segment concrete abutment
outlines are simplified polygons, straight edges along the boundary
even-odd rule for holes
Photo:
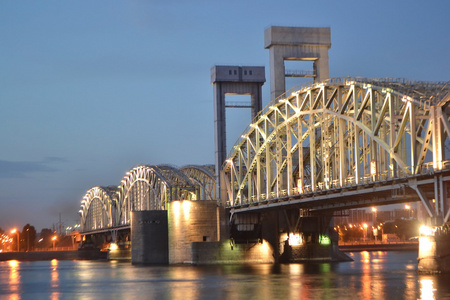
[[[418,270],[420,273],[450,273],[450,226],[448,225],[441,226],[427,232],[422,232],[419,238]]]

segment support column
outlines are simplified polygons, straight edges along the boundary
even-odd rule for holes
[[[450,272],[450,229],[448,225],[437,227],[421,227],[421,235],[419,240],[418,270],[422,273],[446,273]]]
[[[132,244],[131,259],[132,264],[169,264],[168,233],[168,222],[167,211],[159,210],[154,210],[152,211],[131,211],[131,240]]]
[[[265,48],[269,49],[270,61],[271,99],[275,99],[286,91],[285,80],[286,74],[284,60],[313,61],[314,65],[313,75],[304,75],[309,77],[313,77],[315,82],[320,82],[329,78],[329,70],[328,51],[331,47],[331,35],[330,28],[291,27],[283,27],[273,26],[265,30]]]
[[[251,108],[251,120],[255,118],[262,109],[262,86],[265,81],[265,67],[237,66],[214,66],[211,70],[211,82],[214,87],[214,114],[215,136],[215,166],[216,190],[219,194],[221,190],[221,181],[220,174],[222,166],[225,161],[227,156],[226,137],[226,107],[241,108]],[[242,103],[226,105],[225,94],[246,95],[251,95],[251,100],[249,104]],[[218,198],[220,195],[216,195]]]

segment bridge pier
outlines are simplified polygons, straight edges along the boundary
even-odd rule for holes
[[[233,240],[237,243],[255,243],[259,240],[264,240],[269,242],[273,248],[274,263],[283,263],[317,261],[344,261],[349,259],[345,254],[339,251],[338,246],[338,235],[334,232],[332,224],[332,216],[328,215],[304,215],[302,210],[296,209],[284,210],[281,209],[277,210],[273,210],[262,213],[241,213],[237,214],[232,217],[230,234]]]
[[[280,244],[282,248],[280,259],[281,262],[326,261],[344,261],[349,259],[345,254],[339,251],[338,246],[338,235],[334,232],[332,224],[333,217],[329,215],[304,215],[302,210],[296,209],[282,212],[285,215],[283,227],[280,231]]]
[[[450,227],[447,223],[447,225],[435,227],[427,226],[423,226],[422,225],[419,240],[418,270],[422,273],[450,273]]]
[[[168,232],[168,222],[167,211],[163,210],[151,210],[147,211],[131,211],[131,260],[132,264],[169,264]]]

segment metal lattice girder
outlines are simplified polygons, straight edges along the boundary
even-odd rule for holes
[[[199,166],[193,165],[189,165],[181,168],[180,167],[180,171],[184,173],[191,181],[196,183],[200,187],[200,191],[199,200],[217,200],[215,175],[215,169],[214,165]]]
[[[408,81],[404,79],[375,79],[346,78],[329,80],[291,91],[273,101],[260,113],[259,117],[238,140],[222,169],[225,182],[228,206],[237,207],[282,197],[307,193],[411,176],[432,170],[443,170],[445,155],[444,146],[450,134],[449,116],[447,110],[449,86],[445,83]]]
[[[165,210],[167,202],[174,200],[216,200],[216,185],[214,173],[214,166],[186,166],[181,169],[168,165],[138,165],[129,170],[122,179],[119,187],[94,187],[88,191],[82,201],[80,213],[83,232],[121,226],[130,224],[130,211],[157,210]]]
[[[174,200],[196,200],[197,190],[195,186],[186,175],[176,168],[168,165],[155,166],[143,165],[139,165],[129,170],[123,178],[119,187],[120,193],[119,203],[120,211],[119,216],[120,224],[130,224],[130,211],[155,210],[165,210],[167,202]]]
[[[81,217],[81,231],[89,231],[101,228],[111,227],[115,225],[117,215],[118,189],[114,187],[93,187],[86,193],[82,200],[81,208],[79,212]]]

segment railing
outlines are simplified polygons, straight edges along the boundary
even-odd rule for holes
[[[316,75],[314,72],[314,70],[286,70],[285,72],[285,76],[290,77],[315,77]]]

